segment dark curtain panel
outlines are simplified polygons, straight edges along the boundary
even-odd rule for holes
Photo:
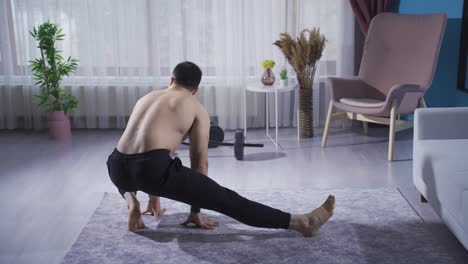
[[[399,1],[397,0],[349,0],[351,5],[352,9],[362,33],[366,36],[369,28],[370,23],[373,17],[380,13],[385,12],[393,12],[397,8]]]

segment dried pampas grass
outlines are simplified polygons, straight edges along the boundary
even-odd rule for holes
[[[299,36],[295,39],[288,33],[280,33],[280,39],[274,42],[273,44],[279,47],[288,61],[292,66],[297,74],[302,89],[306,89],[311,88],[317,62],[321,57],[325,46],[326,40],[325,36],[321,34],[319,28],[315,28],[311,29],[305,29],[300,32]]]
[[[306,29],[300,32],[299,36],[294,40],[289,33],[280,33],[280,39],[274,42],[273,44],[279,47],[296,72],[300,88],[299,109],[299,119],[300,133],[302,137],[313,137],[313,113],[312,86],[318,60],[321,58],[325,46],[326,40],[325,36],[321,34],[319,28],[315,28],[311,29]]]

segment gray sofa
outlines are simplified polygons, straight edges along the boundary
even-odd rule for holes
[[[461,108],[434,108],[418,109],[415,113],[413,163],[413,181],[419,192],[423,195],[449,228],[464,246],[468,250],[468,107]]]

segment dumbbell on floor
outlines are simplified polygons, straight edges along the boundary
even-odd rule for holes
[[[212,123],[211,124],[209,134],[209,139],[210,141],[219,142],[223,142],[224,140],[224,132],[222,128]],[[215,148],[219,146],[217,144],[209,143],[208,146],[208,148]]]
[[[264,144],[246,143],[245,142],[243,131],[236,131],[235,134],[235,140],[233,143],[223,142],[219,142],[211,140],[210,139],[209,144],[210,144],[218,146],[233,146],[234,148],[234,155],[237,160],[243,160],[244,156],[244,147],[264,147]],[[189,143],[183,142],[183,144],[188,145],[189,145]]]

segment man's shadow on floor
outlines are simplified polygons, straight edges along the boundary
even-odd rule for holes
[[[187,216],[184,212],[179,214],[164,215],[156,229],[145,228],[134,232],[143,237],[159,243],[163,243],[164,248],[170,248],[179,251],[183,251],[177,254],[186,254],[211,263],[262,263],[266,262],[273,263],[279,263],[284,261],[273,261],[285,254],[291,254],[290,249],[281,250],[285,240],[300,240],[304,238],[297,232],[287,230],[263,229],[247,227],[233,219],[228,218],[224,216],[215,216],[211,215],[205,216],[220,223],[220,226],[212,230],[200,229],[193,227],[185,227],[178,224],[184,221]],[[277,245],[272,248],[271,245]],[[239,229],[235,228],[239,225]]]
[[[286,157],[286,153],[280,152],[260,152],[256,153],[245,154],[243,161],[260,161],[273,160],[282,158]]]
[[[226,243],[241,242],[257,240],[264,240],[278,238],[284,238],[303,237],[298,233],[286,230],[259,229],[251,230],[229,228],[230,225],[242,225],[242,224],[232,219],[222,216],[207,215],[206,217],[212,220],[219,222],[221,225],[213,229],[200,229],[193,226],[183,226],[177,223],[183,222],[188,214],[178,213],[177,214],[163,215],[160,223],[156,229],[149,227],[135,231],[136,234],[160,243],[168,243],[173,241],[177,241],[180,243],[189,243],[193,242],[198,243]]]

